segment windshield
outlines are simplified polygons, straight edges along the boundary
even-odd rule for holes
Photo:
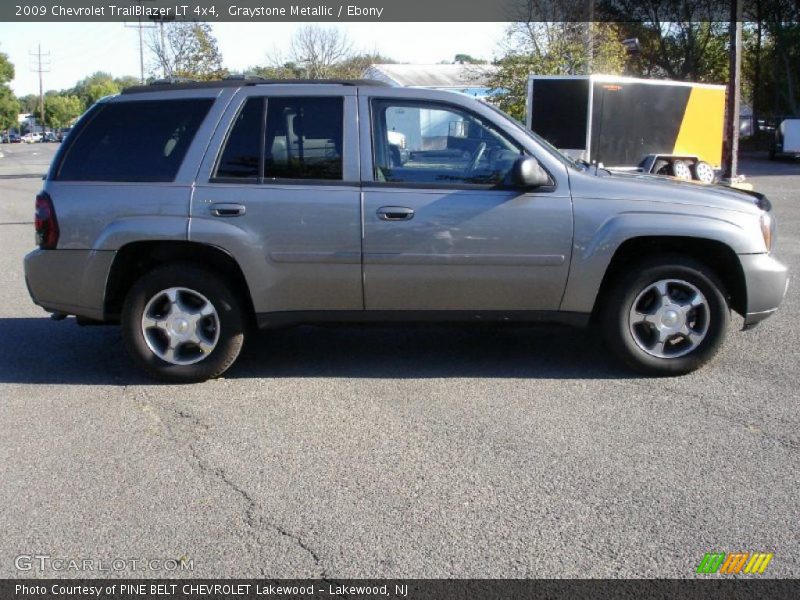
[[[506,121],[512,124],[527,136],[533,139],[553,156],[567,166],[581,170],[584,170],[587,165],[578,162],[560,151],[546,140],[529,129],[525,127],[512,117],[497,107],[487,102],[481,100],[481,102],[503,118]]]

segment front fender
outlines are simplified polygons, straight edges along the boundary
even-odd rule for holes
[[[765,252],[757,221],[750,216],[732,212],[713,215],[688,212],[683,213],[645,210],[620,212],[601,221],[598,225],[589,218],[580,218],[580,212],[576,209],[576,228],[570,273],[561,306],[563,311],[591,312],[607,269],[615,253],[623,243],[634,238],[655,237],[681,237],[716,241],[726,245],[738,254]]]

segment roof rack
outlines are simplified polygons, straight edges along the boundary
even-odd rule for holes
[[[268,79],[258,76],[232,76],[220,80],[204,81],[199,81],[180,78],[156,80],[149,84],[130,87],[122,90],[120,94],[132,94],[162,91],[236,87],[264,85],[311,84],[320,84],[350,86],[367,86],[390,87],[387,83],[378,80],[362,79]]]

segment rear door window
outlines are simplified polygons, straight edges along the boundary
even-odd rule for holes
[[[302,98],[270,97],[267,103],[267,115],[264,154],[265,158],[264,179],[298,179],[341,180],[343,176],[343,97],[306,97]]]
[[[251,98],[246,103],[235,119],[227,138],[215,172],[215,177],[219,179],[231,179],[257,181],[260,176],[261,142],[263,138],[264,98]]]
[[[90,114],[87,123],[67,138],[70,145],[65,151],[56,174],[56,179],[68,181],[165,182],[174,180],[194,136],[213,104],[213,99],[178,99],[172,100],[119,102],[100,105]]]

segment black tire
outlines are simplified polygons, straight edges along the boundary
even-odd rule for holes
[[[670,376],[686,374],[698,369],[712,359],[722,345],[730,323],[730,311],[723,286],[713,272],[707,266],[685,256],[664,254],[647,259],[627,267],[624,273],[611,283],[602,301],[600,313],[601,325],[606,343],[616,356],[634,370],[649,375]],[[663,280],[681,280],[694,286],[704,295],[707,302],[707,327],[705,336],[688,354],[672,357],[656,357],[647,352],[636,340],[629,321],[630,311],[639,294],[655,283]]]
[[[154,268],[136,281],[125,298],[121,318],[123,341],[134,362],[152,377],[162,381],[184,383],[199,382],[218,377],[232,365],[238,356],[244,343],[246,321],[240,302],[226,281],[213,272],[199,267],[191,263],[171,263]],[[216,344],[207,356],[192,364],[172,364],[159,357],[149,346],[142,329],[142,316],[148,302],[161,291],[175,287],[185,288],[200,293],[211,303],[216,311],[219,334]]]

